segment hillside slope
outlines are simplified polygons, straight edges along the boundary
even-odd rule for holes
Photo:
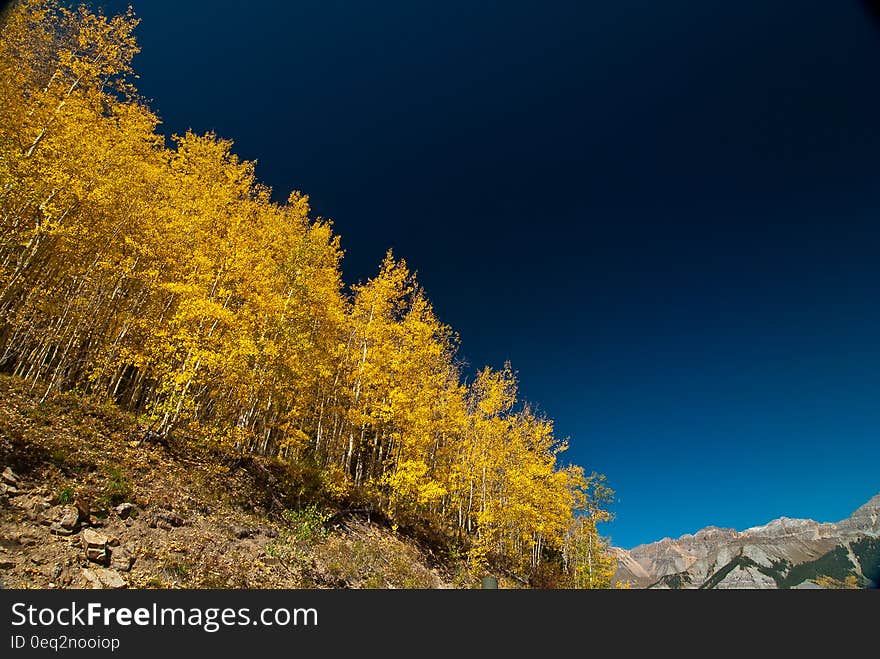
[[[73,394],[59,395],[41,404],[23,381],[0,376],[0,588],[300,588],[376,587],[381,588],[444,588],[473,586],[455,561],[433,555],[431,547],[390,529],[364,512],[335,509],[327,503],[305,505],[318,488],[307,473],[299,473],[271,459],[230,456],[192,442],[172,439],[160,443],[146,439],[133,418],[110,405],[93,404]]]

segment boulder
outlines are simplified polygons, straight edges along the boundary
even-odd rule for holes
[[[18,486],[18,477],[14,473],[11,468],[7,466],[0,475],[0,479],[8,485],[13,486]]]
[[[82,575],[90,585],[92,589],[120,589],[127,588],[127,584],[123,578],[114,570],[103,568],[84,569],[82,571]]]
[[[79,516],[78,511],[75,506],[69,505],[51,507],[42,517],[41,522],[50,524],[50,532],[57,535],[66,536],[72,535],[79,530]]]
[[[83,546],[106,546],[109,540],[107,536],[97,531],[90,529],[84,529],[82,536]]]
[[[92,589],[102,589],[103,585],[100,580],[94,572],[90,569],[85,569],[85,567],[82,571],[82,575],[86,580],[89,584]]]
[[[5,483],[0,482],[0,495],[8,497],[12,497],[18,495],[20,492],[18,488],[13,485]]]
[[[72,504],[77,508],[80,520],[85,521],[89,521],[90,517],[90,507],[89,502],[81,498],[77,498]]]
[[[78,509],[72,505],[55,505],[42,512],[39,518],[41,524],[49,526],[55,526],[68,532],[61,535],[68,535],[78,529],[80,519]]]
[[[90,548],[85,551],[87,559],[90,561],[103,565],[107,564],[109,555],[106,549]]]
[[[109,563],[108,538],[104,535],[91,529],[85,529],[82,534],[82,545],[88,560],[94,562],[105,565]]]
[[[111,553],[110,567],[117,571],[128,572],[132,567],[134,562],[134,558],[124,547],[119,547],[112,550]]]
[[[127,519],[129,516],[136,515],[136,508],[134,504],[128,502],[124,502],[115,507],[115,511],[118,516],[122,519]]]
[[[103,568],[96,568],[92,571],[104,588],[113,589],[120,589],[127,588],[127,584],[120,574],[114,570]]]
[[[62,507],[61,514],[57,520],[59,525],[64,528],[72,531],[75,530],[79,522],[80,518],[78,509],[75,506],[67,505]]]

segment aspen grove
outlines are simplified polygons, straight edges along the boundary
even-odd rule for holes
[[[467,379],[456,359],[457,335],[437,318],[429,300],[404,261],[388,253],[372,280],[348,288],[342,283],[340,241],[328,220],[311,217],[308,196],[294,191],[283,204],[271,201],[270,190],[255,179],[254,164],[235,157],[230,140],[188,132],[166,141],[157,118],[133,87],[132,57],[137,53],[134,12],[111,16],[46,0],[21,0],[6,11],[0,41],[0,370],[26,380],[44,396],[71,389],[106,399],[136,414],[148,431],[161,437],[179,431],[241,454],[256,454],[313,465],[334,498],[367,502],[396,525],[425,529],[463,548],[476,569],[490,563],[527,577],[551,558],[580,586],[607,587],[611,581],[610,559],[594,523],[609,518],[602,507],[609,497],[602,477],[560,462],[567,443],[554,437],[553,422],[517,400],[517,380],[510,366],[483,369]]]

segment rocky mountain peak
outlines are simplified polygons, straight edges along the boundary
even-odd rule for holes
[[[864,504],[855,510],[850,517],[834,525],[838,533],[851,535],[861,533],[865,533],[873,535],[880,535],[880,494],[877,494]]]
[[[852,544],[880,537],[880,493],[857,509],[846,519],[836,523],[821,523],[811,519],[780,517],[765,524],[740,531],[710,525],[692,534],[685,534],[676,539],[666,538],[656,542],[640,545],[630,550],[615,549],[618,559],[617,579],[642,588],[654,584],[670,587],[790,587],[787,569],[817,560],[834,551],[843,552],[837,564],[848,562],[869,583],[875,583],[880,566],[855,564],[847,556],[854,556]]]
[[[880,492],[874,496],[856,510],[854,514],[861,512],[872,511],[880,511]]]

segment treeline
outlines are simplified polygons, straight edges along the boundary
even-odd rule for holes
[[[109,17],[82,7],[71,9],[50,0],[22,0],[5,13],[0,40],[0,367],[49,393],[73,388],[105,397],[137,413],[155,434],[185,428],[239,450],[315,464],[328,490],[341,499],[357,496],[370,502],[396,523],[426,527],[465,548],[475,568],[491,560],[521,575],[536,574],[551,556],[571,585],[608,586],[611,564],[594,527],[608,494],[602,479],[557,461],[566,444],[554,438],[552,422],[517,402],[516,379],[509,366],[499,371],[485,368],[467,385],[455,364],[456,335],[439,320],[405,262],[388,254],[374,279],[346,290],[340,278],[340,242],[327,221],[311,218],[307,197],[294,191],[285,204],[272,203],[269,189],[255,181],[253,163],[241,161],[231,151],[231,143],[211,134],[174,136],[172,148],[157,130],[158,118],[139,97],[131,82],[137,20],[132,13]]]

